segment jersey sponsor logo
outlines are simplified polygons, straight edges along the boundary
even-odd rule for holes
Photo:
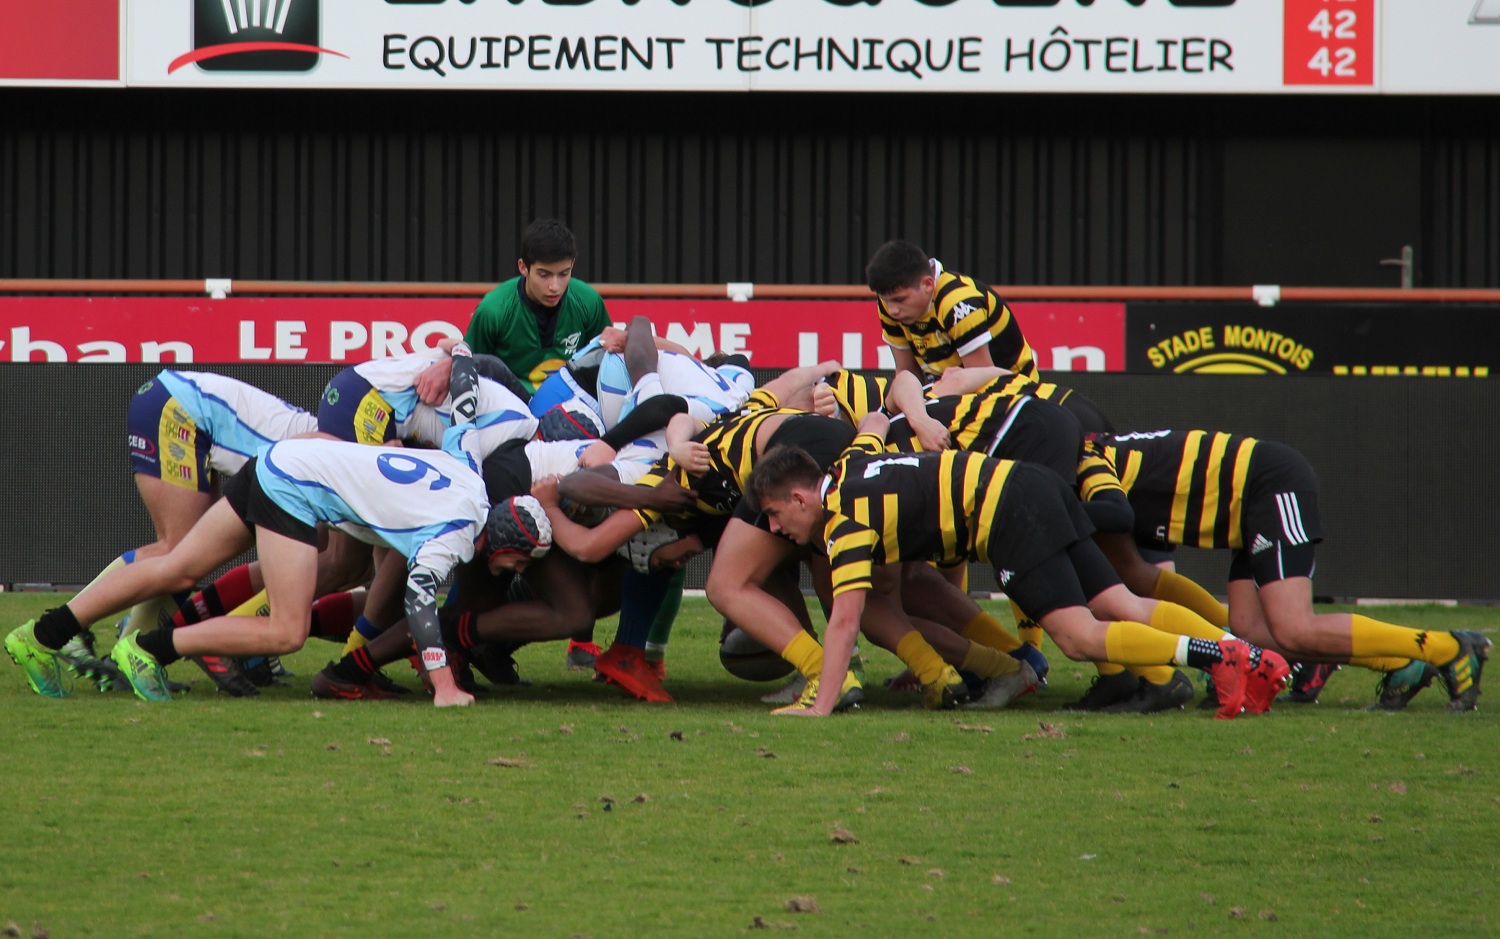
[[[438,647],[431,647],[422,650],[422,661],[425,669],[430,672],[440,668],[446,667],[448,663],[445,649]]]
[[[892,466],[908,466],[914,468],[920,467],[920,461],[915,457],[902,457],[876,460],[866,465],[863,475],[864,480],[876,477],[886,468]]]
[[[976,306],[966,301],[961,301],[952,307],[952,319],[955,324],[978,312],[982,312],[982,308]]]
[[[154,457],[157,452],[155,443],[145,437],[135,434],[128,434],[128,444],[132,452],[144,456]]]
[[[1273,547],[1273,543],[1266,539],[1263,534],[1257,533],[1250,547],[1250,553],[1253,555],[1259,554]]]

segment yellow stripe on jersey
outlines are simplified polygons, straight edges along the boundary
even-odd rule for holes
[[[853,531],[840,535],[836,534],[829,538],[827,547],[832,569],[833,596],[856,590],[868,590],[872,588],[873,550],[878,536],[868,528],[854,527]],[[833,533],[842,527],[847,529],[849,520],[835,514],[828,523],[827,531]]]
[[[996,463],[991,477],[984,485],[984,499],[979,510],[971,537],[974,553],[979,557],[988,557],[992,524],[1001,494],[1014,462],[1001,460]],[[970,461],[976,464],[980,461]]]
[[[897,493],[890,492],[882,495],[882,541],[884,548],[886,563],[895,563],[901,561],[901,552],[898,535],[899,510]]]
[[[1242,440],[1236,452],[1233,470],[1233,490],[1230,504],[1228,542],[1230,547],[1238,548],[1244,546],[1241,522],[1242,510],[1242,498],[1250,469],[1251,458],[1256,441],[1250,437]]]
[[[754,390],[742,406],[740,414],[761,410],[781,408],[781,402],[773,392],[761,387]]]
[[[936,521],[941,532],[944,557],[953,557],[957,555],[957,512],[959,507],[955,506],[952,486],[939,484],[939,517]],[[943,466],[947,473],[952,473],[951,455],[958,451],[944,451],[944,457],[951,460]],[[973,491],[967,485],[964,489],[966,496]]]
[[[854,521],[863,526],[868,527],[870,524],[870,500],[867,498],[856,498],[852,503],[850,515]]]
[[[1183,457],[1179,465],[1175,490],[1169,522],[1167,540],[1175,544],[1182,544],[1187,525],[1187,507],[1191,492],[1192,473],[1205,432],[1194,431],[1189,433],[1184,444]]]
[[[1215,433],[1212,438],[1204,474],[1205,486],[1203,502],[1199,523],[1200,541],[1204,543],[1211,543],[1221,495],[1218,481],[1227,447],[1231,436],[1223,433]]]

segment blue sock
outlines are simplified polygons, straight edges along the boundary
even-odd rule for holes
[[[672,575],[642,574],[632,569],[625,573],[622,586],[622,603],[615,643],[644,650],[652,624],[672,582]]]

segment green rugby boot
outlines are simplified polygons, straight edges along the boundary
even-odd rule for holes
[[[6,651],[23,672],[31,689],[39,695],[58,699],[67,696],[71,689],[71,682],[66,682],[64,668],[57,652],[40,645],[34,635],[35,620],[31,620],[9,633],[3,641]]]
[[[138,633],[131,633],[117,642],[111,653],[111,657],[123,674],[137,697],[148,702],[166,702],[172,700],[172,691],[164,669],[155,658],[140,647],[137,640]]]

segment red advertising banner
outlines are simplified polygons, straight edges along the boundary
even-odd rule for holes
[[[233,298],[223,299],[119,297],[0,297],[0,361],[264,363],[353,363],[431,347],[444,337],[462,335],[476,299]],[[650,316],[658,333],[704,356],[716,349],[747,354],[755,367],[780,369],[835,358],[849,367],[890,367],[890,355],[880,335],[873,301],[764,301],[612,299],[608,303],[612,316],[621,323],[636,315]],[[1125,305],[1120,303],[1040,303],[1016,304],[1013,308],[1044,370],[1123,371],[1125,364]]]
[[[120,58],[120,0],[51,0],[29,3],[17,0],[4,4],[4,16],[0,18],[0,80],[120,81],[121,77]]]
[[[1375,82],[1375,33],[1376,21],[1375,0],[1285,0],[1283,69],[1285,85],[1348,85],[1373,86]]]

